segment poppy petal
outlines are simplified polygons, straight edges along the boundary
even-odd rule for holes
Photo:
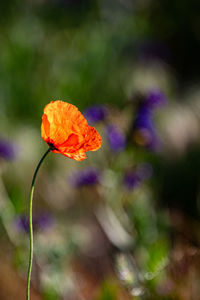
[[[86,136],[85,137],[84,150],[87,151],[95,151],[99,149],[101,145],[101,138],[97,131],[94,127],[90,127],[89,125]]]
[[[95,128],[88,125],[87,121],[77,108],[74,105],[58,100],[54,102],[52,101],[44,107],[44,113],[42,117],[41,134],[42,138],[51,146],[54,153],[60,153],[66,156],[76,160],[82,160],[86,158],[85,151],[94,151],[98,149],[101,145],[101,138]]]

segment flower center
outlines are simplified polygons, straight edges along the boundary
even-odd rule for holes
[[[46,143],[50,146],[51,150],[55,150],[59,151],[54,145],[53,143],[49,142]]]

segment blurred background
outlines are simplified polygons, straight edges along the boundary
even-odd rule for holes
[[[76,162],[61,155],[51,153],[42,165],[37,178],[33,206],[34,244],[34,257],[31,296],[31,300],[87,300],[172,299],[179,300],[200,299],[200,138],[200,4],[198,0],[185,1],[125,0],[9,0],[0,2],[0,200],[0,300],[25,299],[25,291],[29,252],[28,207],[29,190],[35,167],[47,147],[40,135],[41,118],[44,106],[52,100],[61,99],[76,105],[83,113],[90,125],[95,126],[102,137],[102,148],[96,152],[88,153],[88,159],[82,162]]]

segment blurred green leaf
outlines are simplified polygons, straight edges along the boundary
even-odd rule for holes
[[[162,239],[163,240],[158,240],[154,243],[148,247],[148,258],[146,264],[146,268],[147,272],[145,275],[146,278],[150,280],[152,279],[160,273],[166,266],[168,262],[169,249],[169,245],[166,240]]]
[[[103,283],[101,289],[100,294],[97,298],[96,300],[116,300],[117,294],[117,286],[111,282],[108,281]]]

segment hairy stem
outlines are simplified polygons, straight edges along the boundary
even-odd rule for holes
[[[30,286],[31,274],[33,258],[33,234],[32,215],[32,207],[34,188],[35,180],[39,169],[43,161],[47,155],[51,150],[51,148],[48,148],[48,149],[44,154],[40,160],[37,166],[33,176],[30,193],[29,204],[29,226],[30,244],[29,261],[28,274],[27,281],[26,300],[30,300]]]

